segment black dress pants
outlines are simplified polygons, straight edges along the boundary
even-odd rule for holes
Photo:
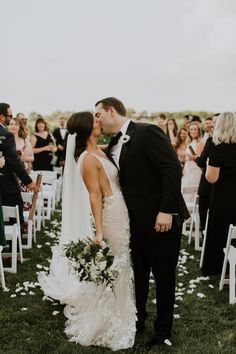
[[[176,266],[178,261],[181,240],[182,226],[165,233],[156,233],[150,232],[150,234],[146,231],[142,230],[133,217],[130,215],[131,239],[130,245],[134,271],[137,314],[139,324],[144,323],[147,316],[146,309],[149,287],[149,281],[150,271],[152,271],[156,284],[156,306],[157,314],[154,326],[157,335],[161,338],[170,338],[173,321],[173,317],[175,296]]]

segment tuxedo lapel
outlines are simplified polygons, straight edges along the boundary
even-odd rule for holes
[[[125,135],[127,135],[131,138],[126,142],[128,143],[124,143],[122,147],[120,157],[119,159],[120,173],[122,173],[124,169],[124,165],[125,157],[126,154],[132,139],[132,136],[135,130],[136,125],[132,120],[129,125]]]

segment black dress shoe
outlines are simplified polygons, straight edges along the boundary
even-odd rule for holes
[[[146,348],[149,350],[153,348],[154,346],[161,345],[165,345],[170,346],[172,345],[168,338],[163,338],[155,335],[154,337],[149,340],[146,344]]]

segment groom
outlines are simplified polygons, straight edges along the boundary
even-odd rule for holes
[[[119,170],[120,184],[129,212],[131,236],[130,245],[134,271],[137,314],[138,318],[136,331],[141,332],[145,329],[145,321],[147,317],[146,306],[148,296],[150,272],[152,272],[156,282],[156,303],[157,315],[154,326],[156,335],[146,344],[150,348],[155,345],[161,344],[170,337],[172,328],[175,293],[175,272],[179,254],[183,221],[189,217],[189,215],[181,194],[181,168],[175,152],[172,147],[170,142],[162,130],[155,125],[133,122],[126,117],[126,110],[122,102],[112,96],[101,100],[96,103],[95,115],[100,122],[104,134],[117,134],[111,140],[106,153]]]

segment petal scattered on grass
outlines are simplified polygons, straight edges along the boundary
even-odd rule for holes
[[[18,295],[15,294],[13,294],[9,296],[11,297],[9,298],[14,298]]]
[[[54,316],[58,314],[60,312],[58,311],[53,311],[52,315],[53,313],[53,317]]]
[[[206,296],[202,293],[197,293],[197,296],[200,298],[205,298]]]
[[[27,308],[23,308],[25,307],[21,308],[21,311],[27,311],[29,309]]]

